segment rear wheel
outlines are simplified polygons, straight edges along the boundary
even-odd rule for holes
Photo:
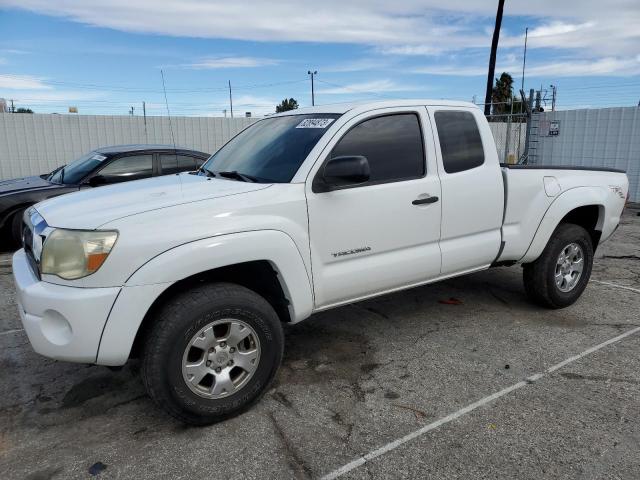
[[[583,227],[573,224],[562,224],[557,227],[541,255],[536,261],[524,265],[523,274],[525,289],[530,299],[543,306],[550,308],[562,308],[573,304],[580,296],[586,287],[590,277],[593,263],[593,247],[591,237]]]
[[[259,400],[273,379],[282,359],[283,347],[283,334],[280,319],[267,301],[251,290],[232,284],[219,283],[202,285],[174,298],[162,308],[146,339],[143,349],[141,374],[146,389],[155,402],[173,416],[189,424],[205,425],[237,415]]]

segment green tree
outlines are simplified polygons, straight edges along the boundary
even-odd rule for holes
[[[496,115],[511,113],[511,103],[513,100],[513,78],[509,73],[503,72],[498,79],[496,78],[495,86],[493,87],[491,99],[493,106],[493,114]]]
[[[492,115],[520,114],[525,112],[526,108],[522,101],[520,94],[513,91],[513,78],[509,73],[503,72],[500,77],[495,79],[495,85],[492,90]],[[490,119],[492,121],[507,121],[507,116]],[[511,120],[517,122],[523,122],[525,118],[516,117]]]
[[[298,108],[298,102],[293,98],[286,99],[285,97],[280,104],[276,106],[276,113],[279,113],[287,111],[294,110]]]
[[[20,107],[15,110],[15,113],[27,113],[32,114],[33,112],[30,108],[26,108]]]

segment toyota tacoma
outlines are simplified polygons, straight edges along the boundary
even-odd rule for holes
[[[321,106],[274,115],[255,122],[224,145],[195,173],[181,173],[73,193],[39,203],[24,212],[23,247],[12,258],[21,320],[35,352],[59,360],[121,367],[133,356],[140,358],[141,378],[151,398],[172,416],[190,424],[206,424],[236,415],[258,401],[275,376],[283,355],[283,323],[297,323],[318,312],[380,295],[498,266],[521,265],[526,292],[532,301],[546,308],[565,308],[580,298],[590,278],[595,249],[615,231],[625,204],[629,182],[624,172],[602,168],[500,165],[489,124],[477,106],[462,102],[416,100]]]

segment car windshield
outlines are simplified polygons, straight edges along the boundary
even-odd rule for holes
[[[55,172],[49,176],[48,180],[54,183],[65,184],[78,184],[101,163],[109,157],[95,152],[90,152]]]
[[[309,153],[339,114],[305,114],[268,118],[255,123],[237,135],[212,156],[203,166],[203,170],[228,179],[245,180],[273,183],[287,183],[291,180]]]

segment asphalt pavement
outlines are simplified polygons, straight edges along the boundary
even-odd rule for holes
[[[133,361],[120,371],[54,361],[34,354],[20,323],[14,299],[9,253],[0,255],[0,479],[134,478],[204,479],[209,478],[493,478],[522,478],[638,479],[640,470],[640,220],[637,209],[628,209],[616,234],[598,250],[591,282],[577,304],[562,310],[546,310],[529,303],[524,294],[520,267],[499,268],[327,311],[286,329],[285,360],[274,386],[257,406],[242,416],[205,428],[186,427],[158,410],[144,392]]]

